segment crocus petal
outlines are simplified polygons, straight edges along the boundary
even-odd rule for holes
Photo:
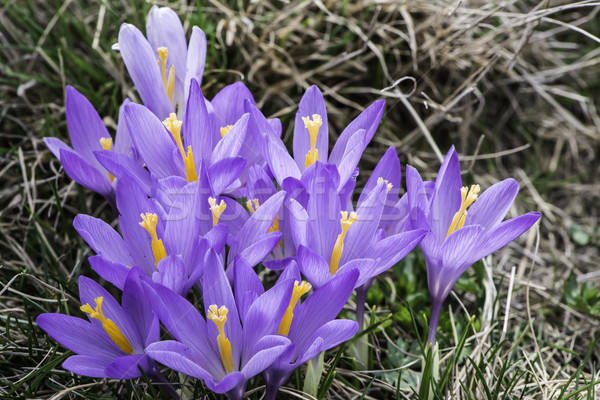
[[[324,260],[321,256],[307,247],[300,245],[297,251],[297,260],[302,273],[312,285],[313,287],[317,288],[323,285],[331,279],[331,275],[328,262]]]
[[[90,102],[81,94],[71,86],[67,86],[66,91],[66,102],[65,109],[70,138],[74,149],[82,158],[86,160],[95,168],[101,168],[93,155],[93,151],[101,150],[102,146],[100,142],[101,138],[110,138],[110,135],[102,120]]]
[[[245,112],[244,107],[244,102],[247,101],[254,106],[255,103],[251,93],[247,87],[241,82],[237,82],[227,86],[217,93],[211,102],[214,108],[215,113],[223,125],[223,126],[236,124]]]
[[[141,267],[149,277],[155,269],[155,262],[151,247],[151,239],[149,234],[138,224],[142,221],[139,214],[144,213],[160,214],[154,203],[150,201],[142,189],[133,178],[126,175],[117,182],[117,207],[121,215],[119,217],[119,226],[124,239],[128,246],[130,254],[134,260],[134,265]],[[162,237],[163,227],[160,217],[157,226],[157,231]]]
[[[94,152],[96,158],[102,166],[104,168],[114,176],[117,180],[122,178],[126,174],[135,179],[139,185],[143,188],[145,193],[150,193],[152,182],[150,174],[143,166],[131,157],[111,150],[103,150]]]
[[[349,298],[354,288],[359,275],[358,270],[349,270],[345,272],[338,272],[324,285],[316,290],[301,304],[297,308],[290,327],[289,338],[301,348],[317,330],[329,321],[335,319]]]
[[[501,222],[508,212],[519,190],[519,185],[515,180],[510,178],[493,185],[481,194],[470,208],[465,219],[465,225],[480,225],[486,229],[494,228]]]
[[[268,336],[264,336],[256,345],[254,349],[255,353],[252,357],[243,367],[241,372],[247,380],[261,372],[271,365],[286,349],[290,345],[290,341],[288,338],[278,335],[270,335]]]
[[[62,314],[45,313],[38,316],[36,323],[51,337],[65,347],[77,354],[86,355],[102,359],[111,360],[126,354],[109,338],[106,333],[86,320]]]
[[[385,100],[377,100],[368,107],[346,127],[337,140],[333,148],[328,161],[331,164],[339,165],[347,149],[347,145],[350,137],[358,130],[363,129],[366,131],[365,142],[369,143],[376,131],[384,111],[385,105]]]
[[[92,267],[92,268],[98,275],[118,288],[122,290],[127,276],[131,268],[124,264],[111,262],[105,259],[101,256],[93,256],[88,258],[88,261]]]
[[[427,232],[424,230],[414,230],[400,233],[388,237],[376,242],[367,252],[367,254],[374,254],[381,260],[375,273],[378,275],[394,265],[403,258],[419,244]]]
[[[138,327],[136,326],[135,322],[107,290],[91,279],[84,276],[79,276],[79,292],[80,300],[82,305],[89,304],[94,309],[96,305],[95,299],[99,297],[103,297],[102,304],[102,310],[105,317],[113,321],[131,345],[134,350],[140,350],[144,347],[141,344],[145,338],[141,338]],[[100,321],[94,320],[94,325]]]
[[[53,137],[44,137],[43,139],[45,143],[49,150],[53,153],[56,158],[60,160],[60,154],[61,150],[63,150],[72,152],[75,151],[61,140],[57,138]]]
[[[167,76],[172,65],[175,69],[175,78],[183,82],[186,76],[186,68],[187,46],[185,34],[180,19],[174,11],[167,7],[161,7],[153,6],[149,11],[146,23],[146,30],[148,41],[152,49],[156,51],[160,47],[165,47],[168,49],[167,66]]]
[[[166,178],[173,175],[184,176],[184,167],[182,158],[173,156],[175,152],[178,152],[175,142],[161,122],[149,109],[141,105],[130,103],[125,108],[125,118],[134,143],[141,157],[144,161],[149,170],[159,178]]]
[[[267,199],[276,193],[276,190],[271,178],[266,174],[265,170],[257,165],[252,165],[249,169],[246,179],[247,191],[247,199],[258,199],[262,205]]]
[[[340,221],[341,204],[337,192],[337,183],[324,164],[320,162],[316,162],[307,169],[303,177],[303,183],[305,184],[310,195],[307,207],[308,214],[311,218],[312,234],[307,238],[311,248],[324,258],[329,259],[331,255],[336,239],[341,230]]]
[[[161,284],[177,293],[182,294],[186,285],[186,268],[182,258],[178,256],[169,256],[163,259],[158,263],[157,267],[159,271],[156,271],[153,275],[153,281]]]
[[[428,223],[427,213],[429,212],[429,194],[423,181],[416,169],[409,165],[406,166],[406,178],[409,212],[407,222],[408,228],[416,229],[420,228],[427,229],[431,229]]]
[[[392,184],[392,188],[388,193],[387,197],[389,201],[393,198],[397,199],[401,182],[401,166],[398,156],[394,147],[391,145],[381,158],[364,187],[358,201],[358,206],[360,206],[365,199],[367,195],[377,184],[378,179],[381,178],[391,184]]]
[[[360,273],[359,277],[355,284],[355,288],[360,287],[371,279],[376,276],[375,272],[379,264],[379,259],[365,258],[358,258],[353,260],[346,263],[339,268],[336,275],[352,269],[357,269]]]
[[[294,284],[293,280],[289,279],[279,283],[256,299],[249,309],[244,322],[244,351],[242,355],[242,365],[244,365],[255,355],[255,347],[259,340],[267,335],[273,335],[277,333],[279,326],[290,301]]]
[[[234,286],[235,296],[239,314],[242,321],[246,320],[247,311],[251,304],[260,296],[264,293],[264,287],[259,277],[249,264],[239,257],[238,256],[233,263]]]
[[[471,257],[476,261],[498,250],[517,238],[529,229],[532,225],[536,223],[541,216],[541,214],[537,212],[531,212],[500,223],[496,228],[485,232],[485,236],[482,240],[482,246]]]
[[[107,172],[101,172],[76,153],[72,151],[61,149],[59,157],[65,171],[69,177],[78,183],[87,188],[108,198],[110,198],[113,194],[113,189],[108,176]],[[94,156],[93,160],[97,162]]]
[[[358,218],[348,230],[346,237],[344,241],[344,246],[340,261],[340,264],[344,264],[349,261],[355,258],[364,257],[368,245],[373,239],[377,230],[383,209],[387,192],[386,184],[381,181],[369,194],[366,199],[356,211]]]
[[[429,289],[433,298],[442,302],[446,298],[456,281],[470,265],[470,260],[473,254],[481,244],[481,240],[483,228],[479,226],[468,226],[457,230],[448,236],[440,250],[440,254],[441,260],[427,263],[428,283]]]
[[[137,329],[138,337],[136,343],[132,343],[135,351],[141,353],[146,345],[148,337],[157,337],[159,329],[158,325],[154,323],[156,318],[151,305],[147,300],[142,283],[143,271],[136,267],[131,269],[126,280],[123,288],[122,305],[123,310],[128,313],[129,317]],[[156,331],[152,332],[153,328]]]
[[[267,147],[269,156],[267,158],[268,165],[274,176],[277,182],[281,185],[286,178],[291,177],[298,179],[300,179],[301,175],[300,170],[285,148],[276,144],[275,139],[268,139]]]
[[[310,143],[310,135],[308,130],[305,126],[302,117],[308,117],[312,120],[314,114],[318,114],[322,120],[322,124],[317,135],[315,148],[318,152],[318,157],[321,162],[327,162],[328,154],[328,124],[327,113],[323,96],[317,87],[313,85],[307,89],[300,102],[298,111],[295,120],[293,140],[293,149],[294,159],[300,171],[304,171],[306,164],[306,155],[311,148]]]
[[[123,239],[112,227],[102,220],[85,214],[79,214],[74,218],[73,225],[74,227],[82,237],[92,248],[97,254],[102,256],[107,260],[114,263],[119,263],[129,265],[133,265],[133,260],[130,255]]]
[[[234,246],[232,249],[235,255],[236,254],[244,249],[259,238],[267,233],[273,222],[283,203],[285,195],[285,192],[281,191],[268,199],[265,203],[260,205],[246,222],[242,228],[236,236],[238,246]]]
[[[461,203],[461,192],[460,194],[461,185],[460,166],[458,156],[453,146],[447,154],[438,173],[435,184],[435,190],[431,202],[431,214],[432,228],[438,239],[439,243],[442,243],[447,234],[449,228],[455,213],[459,210]]]
[[[235,372],[230,373],[223,377],[220,381],[216,379],[209,379],[205,380],[205,383],[210,390],[216,393],[223,394],[231,391],[235,391],[237,393],[234,399],[242,398],[246,385],[246,380],[241,372],[233,371]]]
[[[228,309],[227,322],[224,328],[225,333],[231,344],[233,365],[239,365],[242,350],[241,346],[242,340],[242,329],[231,287],[223,267],[223,263],[212,249],[208,251],[207,258],[202,288],[203,288],[204,304],[207,313],[210,306],[215,305],[219,308],[224,306]],[[216,339],[219,333],[215,324],[211,322],[207,326],[208,335],[216,346]]]
[[[196,191],[198,186],[194,183],[190,183],[180,189],[174,188],[168,189],[170,196],[162,203],[167,215],[164,233],[164,240],[167,254],[176,255],[180,255],[187,266],[191,267],[191,258],[193,242],[193,238],[198,237],[198,225],[195,217],[197,214]],[[183,272],[189,272],[187,269]]]
[[[146,349],[146,354],[155,360],[174,370],[199,379],[206,380],[213,379],[211,374],[206,369],[202,367],[201,355],[197,351],[183,343],[172,341],[160,341],[149,345]]]
[[[328,350],[352,338],[358,330],[358,323],[355,321],[344,319],[333,320],[326,323],[315,331],[310,339],[305,342],[310,343],[319,340],[318,346],[311,346],[309,351],[303,352],[293,365],[299,366],[318,355],[318,353]]]
[[[115,360],[106,367],[105,371],[106,377],[110,378],[119,379],[130,379],[142,376],[137,366],[145,360],[148,357],[144,354],[135,354],[121,357]]]
[[[232,157],[218,160],[217,162],[210,167],[208,172],[210,177],[214,193],[219,195],[225,192],[227,188],[235,182],[240,176],[246,165],[246,160],[241,157]]]
[[[152,48],[144,36],[135,26],[128,24],[122,24],[119,33],[119,49],[130,76],[145,106],[161,120],[167,118],[172,111],[173,113],[173,108],[163,84],[160,70],[156,64],[157,59],[156,50]],[[133,133],[132,128],[128,129]]]
[[[185,98],[188,98],[189,88],[190,82],[195,79],[200,86],[204,70],[207,50],[207,41],[204,32],[195,25],[192,29],[192,33],[190,38],[186,63],[185,86]]]
[[[115,137],[115,141],[114,146],[112,150],[117,153],[122,154],[126,156],[132,156],[133,151],[132,147],[133,143],[126,124],[124,114],[124,109],[127,104],[131,103],[131,99],[126,98],[121,105],[119,109],[118,121],[117,126]]]
[[[179,341],[194,350],[195,357],[193,358],[205,368],[211,371],[218,371],[223,369],[218,351],[212,344],[207,336],[206,323],[196,308],[184,298],[164,286],[157,284],[151,284],[144,283],[145,292],[160,320],[169,332]],[[164,364],[164,362],[151,353],[149,349],[156,349],[158,344],[163,342],[159,342],[149,346],[146,351],[151,357]]]
[[[211,165],[222,159],[232,157],[236,157],[239,153],[245,140],[248,126],[249,114],[243,114],[240,118],[217,144],[211,156]]]
[[[202,159],[209,160],[214,147],[218,140],[216,133],[217,129],[214,119],[214,114],[209,113],[198,80],[192,79],[190,83],[188,100],[187,104],[185,117],[183,120],[182,132],[187,146],[192,146],[195,164],[197,168],[201,165]]]
[[[254,266],[261,262],[277,245],[281,239],[281,232],[272,232],[265,235],[262,239],[258,240],[250,245],[240,253],[240,257],[244,259],[248,264]]]
[[[286,205],[287,215],[286,219],[290,221],[290,225],[292,234],[292,237],[296,247],[303,246],[308,246],[308,236],[310,232],[309,221],[309,217],[307,212],[294,198],[286,200]]]
[[[62,367],[67,370],[79,375],[97,378],[107,378],[108,376],[105,371],[106,366],[110,363],[108,360],[92,356],[80,355],[69,356],[63,363]]]
[[[282,190],[286,191],[286,199],[292,198],[300,204],[304,208],[308,207],[309,194],[307,189],[303,182],[293,177],[287,177],[283,182],[281,186]]]
[[[338,170],[340,175],[340,179],[338,187],[338,192],[353,175],[364,150],[367,144],[366,139],[366,130],[360,130],[350,137],[346,150],[338,167]]]

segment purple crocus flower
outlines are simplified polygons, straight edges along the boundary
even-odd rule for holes
[[[118,44],[114,47],[120,51],[127,69],[143,103],[161,120],[168,118],[171,113],[177,112],[183,115],[189,91],[190,81],[194,78],[201,82],[205,64],[207,46],[204,32],[194,25],[188,47],[181,22],[176,13],[170,9],[165,7],[161,8],[153,6],[148,15],[146,28],[148,39],[134,26],[129,24],[122,24],[119,34]]]
[[[44,138],[45,143],[51,151],[60,161],[69,177],[83,186],[100,194],[114,204],[114,187],[112,183],[114,177],[99,163],[94,154],[95,151],[106,150],[124,156],[130,156],[132,144],[127,128],[122,122],[124,118],[119,118],[119,121],[114,148],[112,138],[100,117],[90,102],[72,86],[66,86],[66,116],[70,139],[73,149],[58,138],[48,137]],[[119,114],[121,117],[123,108],[130,100],[125,100]]]
[[[303,183],[307,190],[308,198],[305,208],[293,198],[289,201],[290,224],[292,228],[292,235],[297,248],[297,259],[301,270],[314,287],[320,287],[328,281],[340,270],[356,268],[361,272],[355,286],[361,286],[399,261],[419,243],[426,231],[420,229],[412,230],[385,237],[384,231],[378,228],[388,192],[389,184],[381,180],[368,194],[355,211],[343,210],[339,194],[339,177],[336,170],[318,162],[308,168],[303,177]]]
[[[517,194],[520,185],[513,179],[507,179],[491,186],[479,196],[480,186],[462,187],[458,155],[453,146],[444,159],[434,183],[424,182],[414,168],[407,166],[407,193],[410,213],[408,223],[414,227],[422,227],[429,231],[420,244],[426,260],[429,290],[432,297],[431,317],[428,339],[429,343],[435,343],[437,326],[442,305],[458,278],[474,263],[508,244],[529,229],[542,215],[536,211],[503,222]]]
[[[122,306],[117,302],[107,291],[94,281],[83,276],[79,277],[79,291],[82,305],[80,309],[88,315],[89,321],[68,315],[49,313],[41,314],[36,321],[51,337],[76,354],[68,358],[63,364],[63,368],[80,375],[104,378],[128,379],[140,376],[139,366],[152,377],[158,378],[160,374],[156,369],[154,363],[146,354],[144,349],[150,344],[159,340],[159,323],[148,301],[146,301],[141,281],[141,271],[134,269],[128,275],[123,289]]]
[[[294,261],[281,274],[280,280],[293,279],[295,283],[291,300],[288,308],[288,312],[279,326],[278,333],[287,336],[293,344],[269,367],[263,373],[267,388],[266,399],[275,399],[278,390],[297,368],[320,353],[330,349],[352,338],[358,330],[358,323],[354,321],[345,319],[335,319],[347,301],[352,292],[359,274],[355,269],[339,272],[334,277],[321,287],[313,292],[299,305],[299,299],[311,286],[301,280],[299,270]],[[247,293],[263,288],[257,275],[250,269],[236,264],[237,282],[246,282],[245,286],[240,289],[236,288],[236,295],[245,288]],[[249,282],[255,282],[254,286]]]
[[[148,295],[159,318],[167,329],[176,340],[154,343],[146,348],[146,352],[157,361],[175,370],[203,380],[209,389],[217,393],[225,394],[231,399],[242,399],[248,380],[263,371],[282,355],[291,342],[286,337],[272,334],[277,328],[289,303],[294,282],[290,279],[275,286],[250,303],[246,310],[234,296],[223,266],[222,259],[212,250],[203,279],[203,298],[207,320],[203,318],[195,307],[182,297],[162,285],[146,285]],[[236,287],[244,283],[235,282]]]
[[[141,188],[133,178],[126,176],[117,182],[117,207],[120,213],[119,223],[122,236],[113,228],[102,220],[83,214],[77,215],[74,221],[74,227],[98,255],[89,258],[90,264],[99,275],[116,286],[122,289],[130,267],[139,267],[146,275],[184,295],[201,278],[203,271],[203,260],[209,248],[222,249],[227,237],[227,228],[221,224],[214,226],[204,232],[200,232],[201,222],[197,217],[197,183],[192,183],[171,192],[170,197],[163,193],[163,201],[170,200],[162,204],[154,199],[149,199]]]
[[[223,192],[233,192],[243,184],[239,179],[246,165],[246,161],[239,156],[246,140],[249,115],[241,115],[233,124],[221,128],[222,137],[217,132],[215,117],[208,112],[196,80],[192,80],[192,84],[189,99],[189,111],[181,121],[174,113],[162,122],[146,107],[132,103],[125,107],[125,120],[138,153],[152,175],[159,180],[174,177],[180,177],[190,182],[197,181],[201,163],[211,169],[214,180],[230,179],[227,186],[220,188]],[[213,133],[219,135],[218,140]]]
[[[364,150],[374,135],[383,113],[385,103],[382,99],[374,102],[346,127],[337,140],[330,154],[328,150],[329,139],[327,115],[325,104],[322,94],[316,86],[311,86],[305,93],[300,103],[295,122],[293,141],[293,159],[288,153],[284,145],[278,137],[273,124],[267,123],[261,113],[255,108],[250,107],[249,111],[263,139],[262,152],[276,180],[281,186],[286,178],[291,177],[299,180],[306,168],[318,161],[336,166],[340,176],[337,189],[341,190],[354,175],[358,163]]]

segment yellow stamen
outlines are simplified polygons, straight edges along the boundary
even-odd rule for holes
[[[197,174],[191,145],[188,146],[187,156],[184,157],[184,161],[186,168],[186,178],[188,182],[192,182],[197,180]]]
[[[160,47],[156,50],[159,56],[160,61],[158,61],[162,74],[163,85],[166,89],[167,85],[166,68],[166,62],[168,54],[168,51],[166,47]]]
[[[152,249],[155,260],[155,265],[157,265],[159,261],[166,257],[166,251],[161,239],[158,239],[156,230],[157,224],[158,219],[156,214],[146,213],[142,213],[141,216],[142,220],[139,224],[149,233],[152,239]]]
[[[305,294],[310,291],[312,287],[310,283],[303,281],[299,285],[299,282],[295,280],[292,294],[289,305],[283,317],[281,322],[277,333],[281,335],[287,336],[289,332],[291,325],[293,317],[293,311],[301,297]]]
[[[250,199],[247,200],[246,205],[247,208],[252,215],[260,206],[259,200],[255,198],[255,199],[250,200]]]
[[[104,151],[105,150],[111,150],[112,148],[112,138],[109,137],[107,138],[104,137],[100,139],[100,143]],[[111,184],[114,180],[114,177],[109,171],[108,174]]]
[[[187,155],[184,149],[181,137],[181,133],[182,121],[178,120],[176,113],[171,113],[169,117],[163,121],[163,124],[171,134],[175,141],[177,145],[185,165],[186,169],[186,178],[188,182],[192,182],[197,180],[197,176],[193,154],[191,147],[192,146],[188,146]]]
[[[168,97],[171,102],[173,101],[173,97],[175,78],[175,67],[171,66],[169,73],[169,77],[168,79],[166,88]]]
[[[385,182],[387,186],[387,190],[388,192],[393,188],[393,184],[391,182],[390,184],[388,180],[385,180],[381,177],[379,177],[377,181],[377,184],[380,184],[381,182]]]
[[[222,138],[229,132],[233,125],[228,125],[224,127],[221,127],[220,129],[220,133]]]
[[[101,321],[103,329],[104,329],[114,343],[127,354],[133,354],[133,349],[130,343],[113,321],[105,317],[102,310],[103,297],[98,297],[94,299],[96,306],[95,310],[87,303],[81,306],[80,310],[90,315],[90,317]]]
[[[218,205],[216,203],[216,199],[211,197],[210,196],[208,200],[210,207],[210,209],[212,213],[213,221],[213,226],[215,226],[219,223],[219,219],[222,214],[225,210],[226,209],[226,205],[224,201],[222,199]]]
[[[224,305],[219,308],[215,305],[210,305],[207,317],[215,323],[219,332],[217,339],[219,350],[223,365],[227,373],[232,373],[234,369],[232,357],[231,345],[224,332],[224,326],[227,320],[226,316],[229,310]]]
[[[341,225],[342,231],[338,236],[335,243],[332,253],[330,261],[330,272],[332,276],[338,271],[339,264],[343,250],[344,244],[344,239],[351,225],[358,219],[358,215],[354,212],[351,212],[349,217],[347,211],[342,211],[341,213],[342,217],[340,223],[341,221]]]
[[[175,73],[174,66],[171,66],[168,77],[168,79],[166,73],[166,62],[168,54],[168,51],[166,47],[160,47],[156,50],[159,56],[159,60],[157,62],[162,74],[163,85],[166,91],[171,102],[173,101],[173,94],[175,77]]]
[[[318,161],[318,151],[316,148],[316,142],[319,130],[322,124],[322,120],[321,116],[317,114],[312,114],[312,121],[309,116],[302,117],[305,127],[308,129],[310,136],[311,149],[309,151],[306,156],[306,168]]]
[[[464,225],[467,213],[467,209],[473,202],[477,200],[478,196],[477,195],[480,191],[480,185],[472,185],[470,188],[464,187],[461,188],[461,205],[459,209],[455,214],[448,230],[446,237],[447,237],[458,229],[462,228]]]

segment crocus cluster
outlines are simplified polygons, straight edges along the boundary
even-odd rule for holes
[[[77,214],[73,226],[96,253],[88,261],[97,274],[122,292],[121,303],[92,279],[80,277],[81,312],[88,320],[60,314],[41,314],[36,321],[48,334],[76,354],[64,361],[63,368],[81,375],[126,379],[137,377],[144,371],[150,378],[166,382],[156,363],[203,381],[210,390],[241,400],[251,378],[262,373],[268,398],[273,399],[294,370],[321,353],[351,339],[363,326],[365,295],[375,277],[395,265],[418,244],[425,255],[432,306],[429,342],[434,343],[441,306],[458,278],[470,265],[514,240],[536,222],[540,213],[531,213],[503,222],[519,187],[512,178],[494,185],[479,196],[480,186],[462,187],[457,152],[451,148],[434,182],[424,182],[414,168],[406,166],[406,193],[400,198],[401,166],[395,150],[389,147],[359,193],[355,194],[359,160],[377,129],[384,111],[384,101],[374,101],[340,133],[331,150],[326,105],[322,94],[316,86],[307,88],[296,113],[291,154],[281,138],[281,121],[266,118],[257,107],[250,91],[240,82],[225,87],[210,100],[203,96],[201,85],[207,46],[204,33],[195,26],[188,43],[178,16],[171,9],[153,7],[147,17],[146,36],[133,25],[123,24],[115,50],[119,51],[143,104],[125,100],[120,110],[115,142],[90,102],[73,87],[67,87],[66,115],[72,148],[55,137],[44,140],[72,179],[105,197],[118,215],[118,229],[93,216]],[[337,319],[354,290],[357,305],[354,319]],[[256,272],[270,277],[267,288]]]

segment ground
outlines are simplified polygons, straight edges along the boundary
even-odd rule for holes
[[[119,102],[136,96],[119,55],[111,49],[123,21],[142,27],[151,4],[168,5],[181,16],[188,34],[194,24],[206,31],[210,47],[202,89],[209,98],[226,84],[241,80],[251,89],[264,114],[282,119],[286,143],[291,143],[293,117],[303,91],[313,83],[322,89],[328,106],[330,131],[338,134],[349,121],[375,99],[387,99],[383,122],[359,165],[366,174],[389,146],[395,146],[403,165],[412,164],[431,180],[436,174],[441,158],[453,143],[460,154],[464,180],[486,186],[513,176],[522,188],[509,216],[540,210],[542,221],[516,242],[476,265],[461,279],[446,304],[440,323],[441,380],[432,387],[435,398],[538,399],[595,398],[600,377],[596,367],[600,358],[599,232],[600,168],[597,156],[600,146],[600,30],[600,3],[593,1],[374,1],[234,1],[160,2],[3,0],[0,9],[0,160],[0,396],[8,398],[142,398],[148,381],[113,382],[73,376],[59,367],[68,354],[33,323],[41,311],[77,313],[77,276],[84,274],[96,277],[85,259],[93,253],[71,226],[74,215],[82,212],[114,221],[113,213],[102,198],[71,182],[41,139],[46,136],[68,138],[64,113],[64,87],[71,84],[89,98],[114,133]],[[371,362],[367,371],[357,371],[350,346],[327,354],[321,394],[333,398],[428,398],[421,384],[422,355],[417,338],[424,338],[429,305],[424,262],[418,250],[377,280],[369,294]],[[303,373],[288,381],[285,392],[299,394]],[[206,390],[190,381],[184,384],[201,395]],[[161,397],[157,388],[149,388],[149,395]],[[259,399],[262,389],[249,395]]]

